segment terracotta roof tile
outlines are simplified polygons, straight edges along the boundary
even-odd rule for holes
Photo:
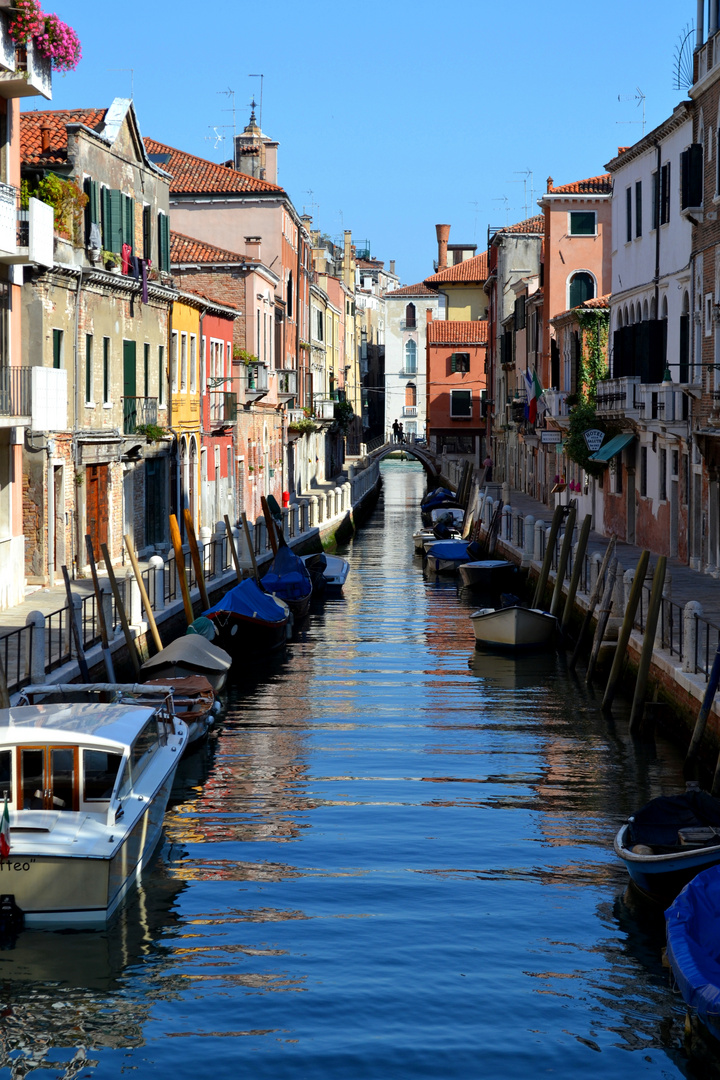
[[[74,123],[82,124],[100,133],[104,126],[104,121],[107,109],[97,109],[49,110],[39,110],[20,113],[20,133],[21,163],[26,164],[55,164],[67,162],[67,125]],[[42,136],[41,131],[44,127],[50,129],[50,147],[46,152],[42,152]]]
[[[483,345],[487,344],[488,334],[488,325],[487,320],[465,321],[434,320],[427,324],[427,340],[429,344],[442,344],[446,343]]]
[[[557,186],[549,185],[547,194],[611,194],[612,190],[612,180],[609,173],[605,173],[597,176],[570,183],[565,185]]]
[[[488,271],[487,251],[451,266],[425,279],[426,284],[437,284],[455,282],[483,282],[487,279]]]
[[[197,263],[215,264],[220,263],[238,263],[246,261],[246,256],[220,248],[205,242],[178,233],[171,230],[170,237],[170,252],[172,264]]]
[[[406,286],[400,288],[384,294],[386,298],[395,298],[416,296],[421,297],[437,297],[438,293],[436,289],[429,288],[423,283],[419,283],[414,285]]]
[[[243,313],[231,304],[219,301],[215,298],[211,297],[206,294],[194,289],[183,286],[179,292],[179,296],[182,301],[183,295],[188,295],[199,299],[205,301],[210,305],[217,308],[224,308],[235,313],[238,318]]]
[[[497,228],[495,235],[511,233],[524,233],[528,234],[539,233],[544,234],[544,215],[537,215],[513,225]]]
[[[209,194],[218,193],[273,192],[284,193],[280,186],[253,177],[169,146],[145,137],[144,142],[148,154],[170,154],[168,163],[162,166],[171,175],[170,190],[172,194]]]

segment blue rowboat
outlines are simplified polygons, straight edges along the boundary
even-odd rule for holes
[[[720,1038],[720,866],[715,866],[697,874],[683,889],[666,912],[667,956],[678,987],[688,1009],[698,1017],[716,1039]]]

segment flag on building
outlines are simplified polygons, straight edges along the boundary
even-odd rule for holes
[[[543,390],[538,377],[536,369],[533,369],[532,379],[527,371],[526,378],[528,385],[528,419],[531,424],[536,423],[538,403]]]
[[[5,794],[4,808],[2,816],[2,821],[0,829],[0,857],[5,858],[9,856],[10,850],[10,833],[9,812],[7,794]]]
[[[524,373],[524,377],[526,382],[526,390],[525,419],[530,421],[530,405],[533,395],[533,380],[527,368]]]

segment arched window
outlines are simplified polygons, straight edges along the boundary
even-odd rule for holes
[[[663,298],[661,308],[661,318],[666,321],[668,317],[668,304],[667,297],[666,294]]]
[[[627,326],[631,324],[632,320],[632,306],[629,313],[626,305],[624,316],[624,325]]]
[[[410,303],[406,306],[405,317],[405,326],[408,330],[416,327],[416,309],[414,303]]]
[[[573,308],[578,306],[586,301],[595,297],[595,279],[588,271],[578,271],[572,275],[569,281],[569,308]]]
[[[643,303],[643,312],[642,316],[644,322],[648,320],[648,303],[646,298]]]
[[[415,373],[417,370],[417,345],[415,341],[411,339],[405,343],[405,365],[404,370],[409,373]]]
[[[657,317],[657,313],[655,297],[653,296],[650,303],[650,319],[654,321]]]
[[[617,329],[621,329],[623,326],[623,313],[622,308],[619,308],[617,314],[617,322],[616,320]]]
[[[416,407],[417,403],[417,394],[416,385],[411,382],[406,385],[405,392],[405,407]]]

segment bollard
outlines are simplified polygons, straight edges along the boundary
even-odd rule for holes
[[[308,525],[310,529],[314,527],[318,524],[319,516],[318,518],[319,512],[317,496],[313,495],[308,499]]]
[[[627,647],[634,624],[635,616],[639,602],[649,559],[649,551],[643,549],[634,572],[629,570],[624,575],[624,585],[630,578],[630,587],[625,606],[623,622],[618,635],[617,647],[602,703],[603,710],[610,710],[617,688],[626,658]]]
[[[512,510],[510,506],[504,504],[502,511],[502,515],[501,538],[506,541],[511,538],[512,522]]]
[[[524,548],[521,563],[521,567],[525,569],[530,566],[533,559],[535,518],[529,514],[524,520]]]
[[[218,577],[224,573],[226,557],[229,565],[231,561],[229,549],[226,553],[226,530],[224,521],[218,521],[215,525],[215,530],[212,535],[213,553],[213,560],[212,564],[213,572],[213,576]]]
[[[126,572],[125,592],[127,617],[129,625],[136,628],[140,626],[142,622],[141,601],[140,592],[132,568],[128,568]]]
[[[600,571],[600,567],[602,562],[602,556],[599,552],[595,552],[590,556],[589,567],[590,571],[589,576],[589,593],[592,594],[596,587]]]
[[[38,685],[45,682],[46,658],[45,616],[39,611],[31,611],[26,618],[26,625],[31,626],[31,659],[28,665],[29,669],[28,673],[32,684]]]
[[[533,558],[533,562],[541,562],[544,554],[544,545],[545,523],[541,518],[534,522],[534,535]]]
[[[697,632],[697,619],[703,615],[703,608],[698,602],[690,601],[684,606],[683,613],[683,671],[687,673],[694,673],[696,664]]]
[[[158,611],[162,610],[165,606],[164,595],[164,580],[165,564],[161,555],[154,555],[149,560],[149,566],[152,572],[151,580],[153,581],[152,596],[152,602],[153,610]]]
[[[256,520],[253,531],[253,539],[255,543],[255,550],[257,555],[262,555],[269,548],[266,525],[263,515],[261,515]]]
[[[483,509],[483,524],[487,530],[488,529],[492,520],[494,509],[493,499],[489,496],[487,496]]]
[[[207,526],[201,526],[197,535],[197,543],[200,565],[204,576],[214,576],[215,570],[212,566],[210,572],[207,571],[206,553],[208,548],[212,542],[212,530]]]

